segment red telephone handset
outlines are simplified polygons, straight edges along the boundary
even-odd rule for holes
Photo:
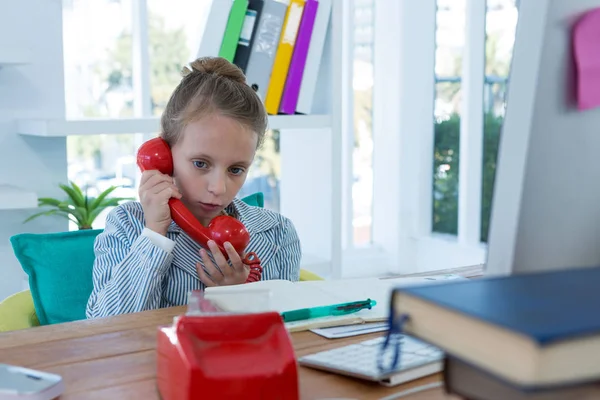
[[[206,228],[201,224],[179,199],[171,198],[169,204],[172,219],[179,226],[194,240],[204,247],[208,248],[207,242],[212,239],[219,247],[224,256],[229,258],[223,244],[229,240],[238,253],[242,252],[248,244],[250,239],[247,229],[240,221],[232,217],[223,215],[215,217]],[[141,171],[156,170],[164,174],[173,175],[173,162],[170,147],[164,139],[157,137],[147,141],[140,146],[137,156],[137,164]],[[260,261],[254,252],[250,252],[242,261],[251,267],[247,282],[259,281],[262,271]]]

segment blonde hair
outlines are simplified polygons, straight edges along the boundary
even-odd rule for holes
[[[267,129],[268,119],[264,104],[252,88],[247,85],[245,76],[240,68],[223,58],[217,57],[204,57],[193,61],[190,65],[183,68],[182,79],[172,94],[161,117],[161,131],[160,135],[171,147],[178,141],[186,125],[214,113],[231,118],[258,135],[257,148],[261,146]]]

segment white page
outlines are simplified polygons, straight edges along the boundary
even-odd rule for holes
[[[456,275],[448,274],[424,277],[405,277],[385,279],[375,278],[362,278],[320,281],[307,281],[296,283],[303,286],[316,288],[333,296],[346,299],[345,302],[359,301],[369,299],[377,301],[377,305],[370,310],[363,310],[356,314],[357,317],[361,317],[366,321],[386,320],[389,315],[390,301],[392,290],[396,287],[401,287],[413,285],[424,284],[442,283],[449,280],[460,279],[466,279]]]
[[[370,323],[350,325],[339,326],[327,328],[323,328],[311,329],[312,332],[329,339],[334,339],[362,335],[376,332],[387,331],[388,329],[388,322],[376,322],[374,323]]]
[[[337,293],[324,291],[314,287],[301,285],[305,282],[293,282],[281,280],[271,280],[240,285],[206,288],[205,298],[211,300],[220,308],[226,311],[243,312],[272,311],[282,312],[304,308],[315,307],[347,302],[347,298]]]
[[[235,312],[257,312],[272,311],[283,312],[299,309],[330,305],[371,299],[377,302],[375,307],[343,316],[324,317],[286,323],[287,329],[298,330],[319,326],[338,326],[342,323],[347,324],[380,321],[386,321],[389,315],[390,299],[392,288],[417,284],[442,282],[452,279],[461,279],[454,275],[441,275],[433,277],[416,277],[387,279],[373,278],[363,278],[334,280],[294,282],[283,280],[271,280],[239,285],[207,288],[205,292],[205,298],[209,299],[224,311]]]

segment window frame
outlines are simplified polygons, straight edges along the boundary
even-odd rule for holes
[[[485,52],[485,23],[487,2],[476,0],[465,0],[466,13],[465,54],[463,60],[463,89],[467,95],[463,100],[461,110],[461,156],[460,161],[459,226],[457,236],[432,233],[432,176],[434,132],[433,111],[435,96],[436,0],[398,2],[394,0],[378,0],[375,11],[374,136],[374,203],[373,230],[374,246],[381,248],[392,274],[406,274],[482,264],[485,260],[487,245],[479,241],[481,204],[481,166],[483,131],[483,91]]]

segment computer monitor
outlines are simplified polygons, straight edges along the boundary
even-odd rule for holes
[[[584,12],[600,6],[600,0],[521,0],[510,75],[505,119],[500,140],[489,234],[485,276],[593,266],[600,266],[600,108],[578,111],[575,100],[576,73],[571,42],[572,29],[575,22]]]

